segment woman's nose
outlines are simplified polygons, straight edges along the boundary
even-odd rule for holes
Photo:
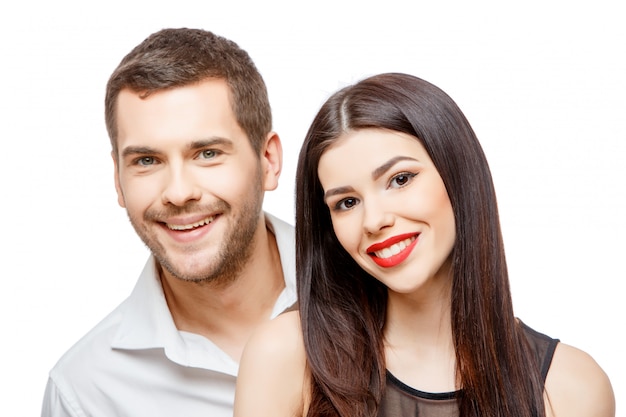
[[[393,225],[394,221],[394,216],[384,202],[379,199],[368,199],[370,200],[364,203],[364,210],[363,225],[364,231],[368,234],[374,234],[385,228]]]

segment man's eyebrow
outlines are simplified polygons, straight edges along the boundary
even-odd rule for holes
[[[373,180],[377,180],[379,178],[392,167],[397,163],[404,160],[417,161],[415,158],[404,156],[397,156],[390,159],[386,162],[377,168],[372,171],[372,176]]]
[[[125,148],[124,148],[121,154],[123,158],[134,155],[145,155],[158,153],[159,152],[155,149],[150,147],[144,146],[129,146]]]
[[[219,137],[215,136],[216,137],[212,137],[204,139],[196,140],[190,143],[189,148],[190,150],[194,150],[212,146],[219,145],[233,146],[233,141],[229,139],[223,137]]]
[[[233,142],[231,140],[221,137],[209,137],[211,138],[196,140],[192,141],[188,146],[188,149],[193,150],[199,149],[211,146],[220,145],[232,146]],[[147,146],[128,146],[122,150],[121,156],[124,158],[129,156],[138,155],[147,155],[158,154],[160,150]]]

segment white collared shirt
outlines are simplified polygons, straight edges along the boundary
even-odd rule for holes
[[[140,416],[231,417],[238,363],[204,336],[177,330],[166,302],[155,265],[155,260],[151,255],[131,295],[119,306],[79,341],[64,355],[50,372],[42,408],[42,417],[89,416]],[[275,235],[280,255],[285,283],[285,287],[276,302],[272,314],[272,319],[296,302],[295,267],[295,245],[293,227],[266,213],[266,222]]]

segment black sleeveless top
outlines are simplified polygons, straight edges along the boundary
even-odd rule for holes
[[[459,412],[456,398],[457,392],[430,393],[417,390],[401,382],[387,370],[387,385],[377,417],[459,417]],[[520,321],[521,326],[540,367],[542,380],[545,381],[559,339],[553,339],[530,328]]]

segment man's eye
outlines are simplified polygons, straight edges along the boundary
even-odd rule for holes
[[[218,152],[214,150],[210,149],[208,149],[200,152],[199,157],[202,159],[210,159],[215,158],[218,154]]]
[[[142,157],[137,160],[137,164],[141,166],[147,166],[152,165],[155,163],[155,159],[152,157]]]

